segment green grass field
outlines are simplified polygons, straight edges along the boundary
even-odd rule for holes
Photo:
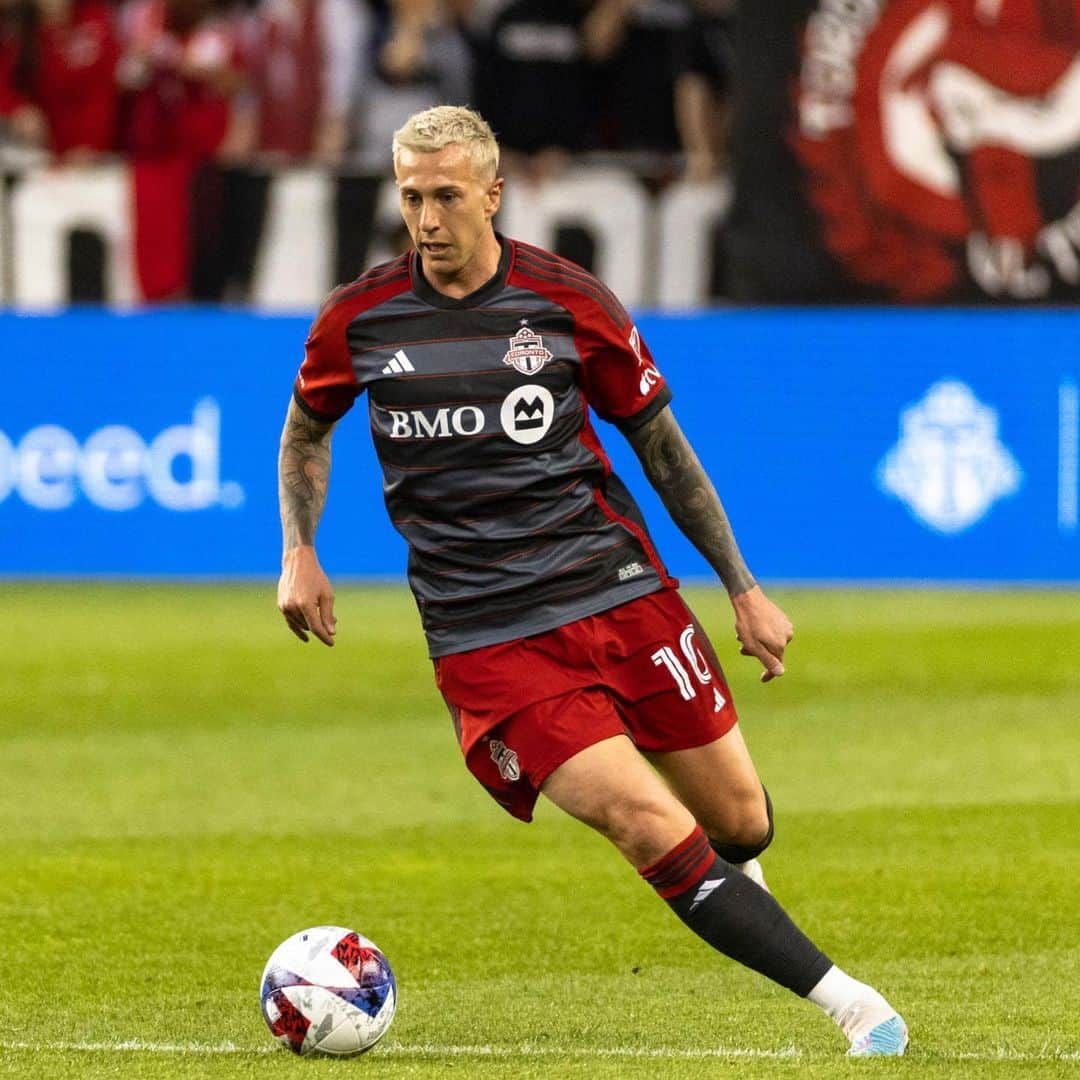
[[[530,827],[507,818],[465,772],[424,652],[412,601],[402,589],[341,589],[338,647],[301,646],[278,619],[271,586],[8,585],[4,585],[0,695],[0,1075],[32,1078],[431,1077],[627,1077],[1080,1076],[1080,595],[1072,593],[777,591],[798,629],[785,679],[764,688],[736,650],[727,603],[716,591],[688,591],[726,663],[750,745],[777,807],[777,840],[764,860],[771,887],[800,923],[844,968],[878,985],[905,1012],[913,1037],[905,1060],[846,1062],[842,1037],[817,1010],[714,954],[684,929],[606,843],[544,805]],[[374,938],[393,960],[401,991],[398,1017],[384,1043],[360,1060],[302,1060],[274,1047],[258,1013],[257,982],[269,951],[292,931],[327,921],[352,926]]]

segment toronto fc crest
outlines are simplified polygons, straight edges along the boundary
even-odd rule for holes
[[[491,739],[489,749],[491,757],[503,779],[512,782],[517,781],[522,776],[518,757],[515,751],[507,747],[501,740]]]
[[[545,347],[541,336],[527,326],[523,327],[509,339],[510,348],[503,358],[504,363],[512,366],[522,374],[530,376],[540,371],[546,363],[553,359],[553,354]]]
[[[904,410],[901,419],[901,437],[879,466],[878,477],[881,488],[904,502],[914,516],[930,528],[944,534],[958,534],[981,520],[997,500],[1014,494],[1023,483],[1023,475],[1011,452],[999,439],[997,411],[979,401],[965,383],[945,379],[932,386],[920,402]]]

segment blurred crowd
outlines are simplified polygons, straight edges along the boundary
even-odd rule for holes
[[[234,262],[247,274],[261,197],[258,172],[310,162],[337,170],[340,178],[388,174],[392,134],[413,112],[441,102],[478,107],[501,137],[504,172],[538,179],[556,174],[583,151],[617,154],[636,171],[661,182],[679,175],[704,181],[724,166],[733,0],[0,0],[0,151],[46,160],[52,167],[117,159],[128,162],[133,185],[134,241],[141,294],[147,300],[221,297]]]
[[[722,162],[726,140],[724,103],[730,74],[730,7],[734,0],[119,0],[0,0],[0,122],[5,140],[45,149],[55,160],[84,162],[115,153],[136,160],[194,164],[204,161],[287,163],[309,161],[361,171],[386,170],[392,132],[414,111],[438,103],[470,104],[485,114],[501,138],[508,170],[558,170],[568,155],[585,150],[608,150],[675,160],[695,178],[708,177]]]

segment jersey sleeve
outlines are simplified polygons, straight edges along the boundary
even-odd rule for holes
[[[349,411],[361,389],[356,379],[346,335],[349,320],[354,312],[346,305],[336,303],[332,293],[313,323],[305,344],[305,356],[294,384],[294,398],[301,409],[315,420],[327,423],[337,421]]]
[[[656,365],[649,350],[629,316],[623,310],[618,321],[604,309],[593,310],[579,327],[583,350],[582,380],[588,401],[600,417],[615,424],[624,432],[633,431],[657,415],[671,401],[672,393]]]

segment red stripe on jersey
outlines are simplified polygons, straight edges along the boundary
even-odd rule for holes
[[[554,253],[526,244],[521,244],[521,263],[567,278],[583,287],[588,288],[599,294],[598,299],[620,317],[615,320],[624,323],[629,321],[629,316],[617,296],[606,284],[579,265]]]
[[[593,488],[593,496],[599,508],[609,520],[620,525],[629,531],[640,543],[648,560],[657,573],[664,587],[674,588],[678,586],[678,581],[669,574],[647,533],[635,522],[617,513],[611,506],[598,488]],[[603,467],[605,478],[612,474],[612,467],[606,454],[588,419],[588,412],[583,399],[583,423],[579,433],[579,439],[600,461]]]
[[[591,283],[602,291],[615,306],[621,308],[622,306],[615,293],[602,281],[579,264],[552,251],[519,241],[518,244],[522,258],[530,259],[539,264],[547,265],[556,270]]]
[[[582,277],[566,272],[566,268],[552,264],[541,264],[527,257],[518,261],[519,272],[540,281],[563,286],[591,299],[600,306],[617,327],[625,326],[630,320],[625,310],[615,297],[594,278],[590,274]]]
[[[409,253],[404,253],[391,261],[372,268],[355,280],[344,287],[348,289],[371,287],[385,282],[385,280],[403,273],[408,274],[410,267],[410,258]]]
[[[326,297],[320,306],[317,318],[327,309],[350,298],[367,292],[371,289],[408,275],[407,256],[402,256],[390,262],[373,268],[353,281],[335,287]]]
[[[312,326],[305,344],[305,357],[294,385],[294,393],[314,417],[327,422],[337,420],[349,410],[359,391],[347,338],[348,326],[357,315],[409,290],[411,282],[406,266],[405,272],[396,276],[382,275],[372,283],[362,278],[352,285],[334,290],[324,303]]]
[[[328,305],[341,302],[354,296],[363,294],[371,290],[409,276],[407,256],[403,255],[389,263],[383,264],[373,268],[355,280],[336,287],[325,300],[320,311]]]

